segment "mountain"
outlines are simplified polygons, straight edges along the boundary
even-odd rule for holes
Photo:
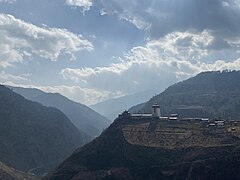
[[[46,107],[38,103],[27,100],[23,97],[4,86],[0,85],[0,160],[4,163],[24,172],[30,171],[34,173],[41,174],[53,168],[57,165],[64,159],[72,153],[75,149],[83,144],[83,141],[80,133],[76,127],[71,122],[60,110],[50,107]]]
[[[157,92],[153,90],[150,90],[146,91],[134,94],[121,97],[112,99],[95,104],[90,106],[93,109],[99,113],[103,115],[112,121],[113,120],[118,116],[118,114],[123,112],[123,111],[128,109],[133,106],[142,102],[145,102],[151,98],[151,97]]]
[[[240,123],[229,123],[220,128],[214,128],[208,127],[203,123],[198,123],[183,121],[166,121],[151,117],[133,117],[126,113],[117,118],[109,128],[104,131],[101,135],[90,143],[78,149],[68,158],[54,171],[44,178],[47,180],[61,180],[108,179],[148,180],[161,179],[165,180],[176,179],[238,179],[240,175]]]
[[[13,168],[9,167],[4,164],[0,162],[0,179],[3,180],[36,180],[40,179],[36,177],[28,174],[26,173],[24,173]]]
[[[150,99],[147,103],[141,104],[130,109],[130,112],[151,112],[151,108],[152,104],[157,103],[160,105],[162,114],[165,116],[168,116],[172,113],[176,113],[183,117],[211,117],[209,118],[219,117],[227,119],[239,119],[240,115],[239,106],[240,108],[240,71],[225,71],[221,72],[205,72],[201,73],[194,77],[179,83],[173,85],[168,88],[162,93]]]
[[[54,107],[62,111],[71,121],[79,130],[81,132],[86,135],[84,136],[85,142],[87,142],[100,134],[104,128],[105,129],[110,123],[110,121],[98,113],[86,106],[82,104],[72,101],[58,93],[46,93],[37,89],[26,88],[16,87],[10,87],[14,90],[13,91],[21,95],[30,100],[38,102],[46,106],[49,106]]]

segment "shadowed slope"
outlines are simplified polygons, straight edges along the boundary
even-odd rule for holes
[[[73,151],[83,143],[81,135],[77,129],[62,112],[54,108],[48,108],[38,103],[27,100],[21,96],[13,92],[9,89],[0,85],[0,160],[14,167],[15,168],[26,172],[30,169],[43,166],[43,165],[51,163],[52,167],[46,167],[41,173],[46,172],[46,169],[52,168],[61,162],[65,158],[70,155]]]
[[[197,179],[195,178],[206,179],[210,178],[213,179],[235,178],[239,177],[240,167],[240,153],[239,149],[240,139],[237,137],[230,134],[226,134],[226,141],[219,141],[208,146],[197,145],[187,141],[184,142],[185,146],[166,148],[161,146],[157,147],[136,143],[134,139],[143,133],[147,133],[153,136],[158,130],[147,132],[136,129],[147,123],[151,123],[156,121],[156,119],[148,119],[146,118],[136,119],[129,117],[128,118],[120,117],[106,130],[102,134],[102,135],[90,143],[74,152],[74,154],[66,160],[53,172],[45,179],[54,180],[83,179],[163,179]],[[132,132],[136,133],[127,138],[124,132],[128,126],[132,126]],[[180,127],[182,126],[191,127],[191,124],[180,124],[171,125],[174,126]],[[164,126],[159,122],[163,130]],[[169,131],[167,127],[165,131]],[[207,137],[210,135],[202,135]],[[132,141],[128,141],[130,137]]]
[[[179,83],[173,85],[168,88],[162,93],[152,98],[146,103],[135,106],[130,109],[131,112],[151,112],[151,108],[154,103],[158,103],[160,106],[162,115],[167,116],[173,113],[177,113],[183,117],[208,117],[212,118],[217,117],[221,117],[227,119],[239,119],[240,115],[239,106],[240,108],[240,71],[233,71],[231,72],[205,72],[201,73],[194,77]]]
[[[102,131],[104,129],[110,124],[110,121],[88,107],[82,104],[72,101],[58,93],[46,93],[37,89],[24,88],[16,87],[12,87],[13,91],[21,95],[30,100],[38,102],[46,106],[49,106],[57,108],[63,112],[82,133],[85,138],[85,142],[87,142],[94,137],[99,135]]]

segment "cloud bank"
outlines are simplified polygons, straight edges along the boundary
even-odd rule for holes
[[[64,79],[71,80],[80,85],[88,88],[101,90],[111,92],[115,92],[119,91],[124,94],[133,93],[150,89],[155,89],[162,90],[175,82],[183,80],[203,71],[221,70],[230,69],[240,69],[240,59],[236,59],[228,62],[220,59],[214,59],[215,55],[219,51],[223,51],[227,54],[228,50],[216,50],[213,46],[216,40],[211,31],[205,30],[203,32],[199,33],[187,31],[185,32],[176,32],[168,34],[161,39],[149,41],[146,45],[134,47],[126,54],[121,59],[119,63],[115,63],[105,67],[85,68],[76,69],[72,68],[66,68],[61,71],[60,74]],[[204,59],[208,58],[212,56],[212,63]],[[226,41],[229,45],[234,46],[230,42]]]
[[[237,22],[240,17],[240,4],[239,0],[200,0],[158,0],[160,1],[152,0],[134,0],[130,1],[122,0],[124,1],[110,0],[100,0],[98,5],[102,10],[106,14],[112,14],[117,15],[133,24],[138,28],[146,31],[146,35],[151,38],[156,39],[164,36],[169,33],[179,31],[183,32],[191,29],[195,29],[196,31],[201,32],[206,29],[213,30],[216,36],[223,37],[233,37],[236,35],[240,36],[240,24]]]
[[[29,76],[31,75],[29,74],[15,75],[8,73],[4,72],[6,71],[1,71],[0,74],[0,78],[1,82],[5,83],[6,82],[12,82],[12,81],[16,83],[24,83],[22,82],[29,83],[30,81]]]

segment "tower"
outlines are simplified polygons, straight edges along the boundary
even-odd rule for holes
[[[152,104],[152,116],[155,117],[161,117],[160,107],[156,102],[153,106]]]

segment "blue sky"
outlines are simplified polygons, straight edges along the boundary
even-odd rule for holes
[[[232,69],[239,69],[240,65],[239,55],[240,51],[240,0],[234,0],[134,0],[128,1],[103,0],[0,0],[0,83],[26,87],[35,87],[48,92],[58,92],[76,101],[86,104],[91,104],[112,98],[135,93],[155,88],[157,93],[164,90],[167,86],[195,75],[201,71]]]

